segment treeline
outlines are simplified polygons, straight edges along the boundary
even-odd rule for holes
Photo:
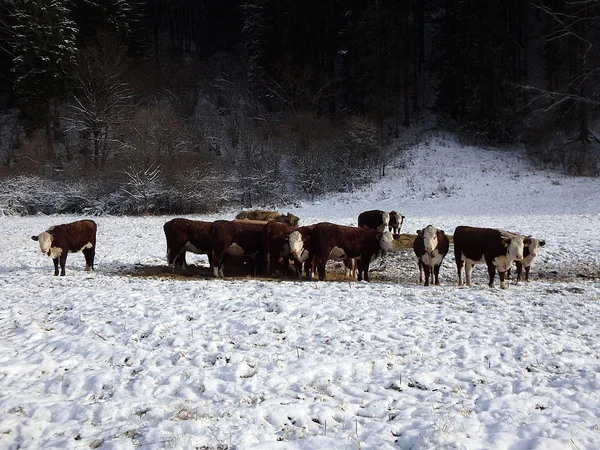
[[[600,2],[552,0],[542,2],[455,0],[303,0],[217,0],[5,0],[0,9],[0,158],[5,193],[12,179],[28,192],[12,209],[27,213],[48,209],[58,212],[80,212],[93,205],[102,212],[121,213],[144,212],[186,213],[218,208],[232,203],[244,206],[271,205],[357,187],[385,173],[385,164],[396,151],[392,140],[425,117],[436,117],[440,126],[498,143],[524,143],[539,164],[560,166],[572,174],[597,175],[597,139],[593,132],[598,110],[598,57]],[[74,201],[48,202],[49,208],[24,199],[38,198],[26,186],[45,186],[44,198],[51,199],[75,189]]]

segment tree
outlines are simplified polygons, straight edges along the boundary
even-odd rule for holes
[[[86,157],[91,156],[98,165],[105,165],[111,150],[111,144],[118,143],[116,135],[116,128],[126,120],[130,112],[133,93],[127,84],[122,79],[124,70],[127,62],[126,55],[126,48],[115,41],[110,33],[98,34],[98,44],[84,49],[79,55],[77,68],[74,73],[75,83],[75,89],[72,103],[70,108],[73,113],[68,118],[70,128],[77,131],[83,139],[82,151]]]
[[[525,84],[525,89],[534,93],[532,101],[542,113],[556,113],[568,124],[576,129],[577,134],[576,141],[585,144],[595,140],[600,142],[590,131],[590,116],[594,107],[600,106],[600,91],[597,86],[600,79],[600,55],[597,44],[597,38],[594,33],[600,20],[600,0],[580,0],[567,2],[557,1],[550,6],[543,4],[535,4],[536,8],[544,13],[549,20],[547,31],[543,36],[547,46],[546,50],[548,73],[548,82],[545,88]]]
[[[15,89],[18,94],[20,109],[29,127],[34,127],[42,123],[46,126],[47,147],[49,155],[53,155],[52,140],[52,125],[57,116],[56,108],[58,100],[64,98],[73,68],[76,62],[77,48],[75,43],[77,32],[74,22],[70,18],[69,0],[15,0],[15,7],[12,46],[14,56],[13,67],[15,74]]]

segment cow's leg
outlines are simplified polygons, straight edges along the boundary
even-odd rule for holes
[[[458,282],[458,286],[462,286],[463,285],[462,280],[462,276],[463,260],[459,258],[456,258],[455,260],[457,268]]]
[[[500,280],[500,285],[501,289],[505,289],[508,287],[508,283],[506,279],[505,281],[505,271],[498,271],[498,273]]]
[[[66,260],[68,255],[68,251],[63,251],[59,257],[60,261],[61,272],[60,273],[61,276],[65,276],[65,272]]]
[[[517,282],[521,281],[522,272],[523,266],[521,262],[520,261],[516,261],[517,273]]]
[[[424,273],[423,264],[421,260],[421,259],[418,260],[419,274],[419,284],[421,284],[424,282],[423,275]]]
[[[362,281],[363,277],[365,281],[369,282],[369,260],[370,256],[365,256],[364,254],[359,262],[358,260],[358,281]]]
[[[425,281],[424,284],[425,286],[429,286],[430,284],[430,279],[431,267],[428,265],[424,264]]]
[[[91,248],[82,250],[86,261],[86,266],[85,270],[88,271],[92,271],[94,268],[94,264],[95,248],[93,247]]]
[[[492,262],[487,262],[488,271],[489,277],[489,287],[493,287],[496,272],[496,268]],[[504,273],[502,273],[502,279],[504,279]]]
[[[214,264],[213,267],[213,275],[215,278],[224,277],[223,273],[224,259],[224,252],[222,252],[218,250],[213,250],[213,254],[212,259]]]
[[[288,275],[290,263],[290,259],[287,257],[283,257],[283,273],[286,277]]]
[[[435,265],[433,270],[434,272],[435,281],[435,285],[438,286],[440,285],[439,278],[439,273],[441,265],[442,264],[437,264],[439,265]]]
[[[470,261],[466,261],[465,264],[465,279],[467,287],[472,285],[472,273],[474,268],[474,264]]]
[[[59,274],[59,257],[53,259],[53,261],[55,270],[54,271],[54,276],[58,276]]]
[[[318,272],[319,280],[321,281],[325,281],[325,277],[326,275],[325,270],[328,254],[329,256],[330,250],[329,250],[322,255],[319,255],[316,259]]]
[[[277,255],[273,252],[268,252],[267,255],[267,273],[272,276],[274,276],[276,271],[277,259]]]
[[[526,266],[525,269],[525,281],[528,282],[529,282],[529,276],[530,270],[530,266]]]

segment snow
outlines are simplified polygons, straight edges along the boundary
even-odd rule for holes
[[[600,253],[594,232],[600,227],[600,180],[533,170],[520,153],[464,146],[449,136],[435,136],[409,149],[382,180],[364,191],[337,195],[288,209],[306,224],[324,220],[351,225],[361,211],[374,208],[396,210],[406,216],[402,232],[410,234],[430,223],[451,233],[458,224],[499,227],[545,239],[546,245],[531,269],[532,282],[512,284],[505,290],[487,287],[487,273],[480,265],[474,270],[474,287],[458,287],[451,249],[441,269],[442,287],[420,287],[416,260],[408,249],[373,264],[372,283],[345,281],[270,281],[241,278],[219,280],[210,278],[130,275],[148,268],[166,268],[163,223],[171,217],[99,217],[96,271],[85,272],[82,254],[69,254],[66,277],[54,277],[52,263],[30,238],[52,225],[81,218],[64,216],[0,217],[0,448],[123,449],[161,449],[166,448],[291,450],[296,449],[600,449]],[[206,257],[188,255],[188,262],[205,265]],[[215,216],[193,216],[199,219],[232,218],[232,213]]]

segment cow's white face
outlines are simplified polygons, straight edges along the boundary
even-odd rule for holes
[[[386,230],[382,234],[380,240],[380,247],[383,252],[386,252],[390,250],[393,246],[393,241],[394,241],[392,233]]]
[[[524,241],[524,237],[519,235],[511,234],[505,233],[507,234],[502,234],[502,238],[504,241],[504,243],[507,247],[507,256],[511,259],[519,261],[523,259]]]
[[[38,237],[37,241],[38,240],[40,248],[42,253],[47,254],[49,255],[53,240],[53,236],[50,233],[46,232],[42,232]]]
[[[383,212],[382,215],[382,225],[386,227],[388,227],[390,219],[390,216],[388,212]]]
[[[298,231],[293,231],[289,236],[289,245],[290,251],[294,258],[299,259],[303,252],[304,248],[304,242],[302,234]]]
[[[437,248],[438,244],[438,238],[437,234],[438,230],[434,227],[429,224],[423,231],[423,238],[425,250],[427,253],[431,253]]]
[[[538,256],[541,250],[541,246],[542,248],[545,244],[545,241],[532,238],[530,238],[528,247],[529,251],[529,255],[532,259]]]

